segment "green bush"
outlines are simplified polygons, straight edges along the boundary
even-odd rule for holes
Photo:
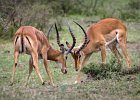
[[[140,0],[130,0],[130,3],[129,1],[128,5],[130,8],[131,9],[140,10]]]
[[[123,68],[122,65],[123,64],[118,64],[117,59],[113,56],[112,56],[109,62],[110,63],[108,63],[104,65],[100,64],[96,64],[92,63],[89,64],[82,69],[82,73],[83,72],[89,76],[90,76],[94,79],[107,79],[105,78],[114,79],[118,79],[122,76],[124,76],[130,74],[135,74],[140,72],[140,67],[135,65],[134,66],[133,65],[131,69],[125,68],[127,67]]]
[[[115,57],[112,57],[109,62],[109,63],[104,65],[100,64],[95,64],[91,63],[84,67],[82,70],[85,74],[87,74],[91,76],[95,79],[111,78],[113,77],[111,76],[115,76],[119,75],[120,71],[121,73],[121,64],[119,64],[115,61],[117,61]]]
[[[129,21],[135,20],[139,20],[140,19],[140,15],[138,11],[130,10],[125,10],[121,11],[121,18],[122,20],[126,20],[128,21],[131,20]]]
[[[132,21],[130,20],[135,21],[140,21],[140,11],[139,13],[140,7],[140,1],[138,0],[130,0],[128,4],[125,6],[123,10],[121,8],[120,11],[120,15],[121,19],[129,21],[129,20]]]
[[[69,19],[70,16],[81,16],[77,19],[80,20],[82,16],[84,21],[85,19],[85,18],[89,17],[93,18],[90,20],[95,20],[96,18],[100,19],[110,17],[119,18],[123,20],[130,21],[140,21],[140,11],[139,13],[140,5],[139,7],[140,1],[138,0],[124,0],[126,1],[120,0],[116,1],[108,0],[62,0],[39,0],[41,1],[36,0],[32,0],[14,1],[16,2],[6,0],[2,0],[0,4],[0,10],[1,8],[0,17],[0,38],[3,38],[5,35],[7,39],[8,39],[13,36],[13,32],[14,32],[16,28],[14,27],[19,27],[22,25],[30,25],[42,30],[45,34],[52,23],[57,22],[59,30],[60,30],[64,29],[60,26],[63,24],[63,20],[66,16]],[[7,32],[3,32],[3,28],[7,30]]]

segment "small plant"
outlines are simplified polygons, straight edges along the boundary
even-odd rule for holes
[[[108,64],[103,65],[99,64],[95,64],[91,63],[87,65],[87,66],[82,69],[82,70],[84,73],[89,75],[95,79],[111,78],[112,78],[112,73],[113,75],[113,76],[120,75],[121,69],[121,64],[118,64],[116,58],[114,57],[112,57],[109,62]]]
[[[140,8],[140,4],[139,6],[140,2],[139,0],[130,0],[130,3],[129,1],[128,6],[132,9],[134,9],[139,10]]]
[[[92,77],[94,79],[107,79],[105,78],[111,79],[115,79],[113,78],[117,79],[121,77],[122,76],[133,74],[139,73],[140,72],[140,68],[139,66],[135,66],[135,65],[130,69],[126,68],[124,69],[122,68],[122,64],[118,64],[117,61],[117,60],[114,56],[110,59],[109,63],[105,64],[106,65],[98,64],[91,63],[86,66],[82,69],[82,73],[83,72],[88,75]]]

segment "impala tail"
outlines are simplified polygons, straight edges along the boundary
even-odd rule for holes
[[[14,44],[16,48],[14,49],[16,49],[20,52],[18,53],[25,53],[29,51],[31,47],[31,44],[29,39],[28,36],[24,36],[23,34],[23,30],[20,34],[19,32],[19,36],[18,34],[16,35]]]
[[[118,44],[119,38],[119,33],[117,31],[116,34],[115,39],[114,37],[111,41],[107,42],[106,42],[105,46],[107,46],[111,44],[116,41]]]

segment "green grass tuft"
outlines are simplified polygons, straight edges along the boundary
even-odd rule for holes
[[[118,64],[117,61],[117,59],[113,56],[112,56],[109,62],[110,63],[104,64],[106,65],[91,63],[89,64],[82,69],[82,73],[83,72],[89,76],[87,77],[93,77],[91,78],[100,80],[103,79],[107,79],[118,78],[126,75],[137,74],[140,72],[140,67],[138,66],[133,66],[133,68],[129,69],[125,68],[125,70],[122,66],[122,64]]]

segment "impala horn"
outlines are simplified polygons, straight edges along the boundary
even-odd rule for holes
[[[74,23],[76,23],[82,30],[85,36],[84,37],[84,42],[83,43],[76,52],[77,55],[83,48],[85,48],[89,41],[88,41],[86,32],[85,31],[81,25],[74,21]]]
[[[55,22],[55,26],[57,37],[57,43],[59,46],[60,48],[63,44],[60,43],[60,39],[58,30]]]
[[[69,30],[73,39],[73,43],[70,49],[67,50],[66,55],[68,55],[74,47],[76,42],[75,36],[74,35],[70,28],[69,24],[67,22],[69,29]],[[62,52],[63,52],[67,49],[65,49],[63,44],[60,43],[59,34],[56,24],[55,22],[55,27],[57,35],[57,43],[59,46]]]
[[[72,49],[73,49],[76,43],[76,39],[73,32],[72,31],[68,22],[67,20],[66,23],[67,21],[67,25],[69,29],[69,31],[72,37],[73,41],[71,48],[69,49],[68,50],[66,54],[70,53]]]
[[[47,33],[47,37],[49,40],[50,33],[53,26],[52,24]]]

